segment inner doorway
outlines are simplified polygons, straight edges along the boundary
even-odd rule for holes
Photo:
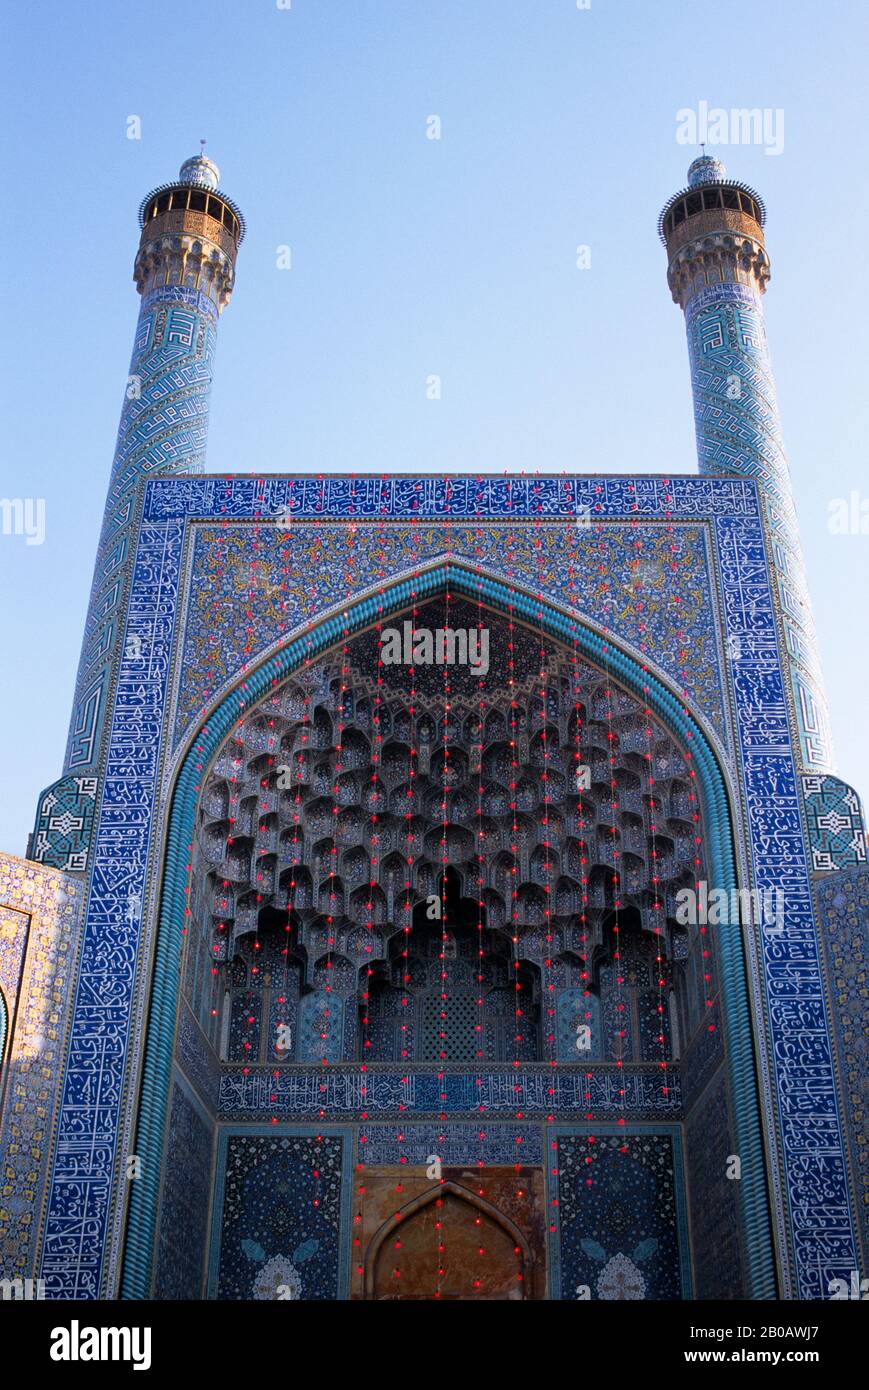
[[[422,1173],[383,1169],[368,1175],[369,1229],[373,1212],[391,1199],[394,1210],[370,1235],[365,1252],[363,1298],[374,1301],[436,1300],[524,1301],[544,1297],[545,1275],[542,1223],[542,1177],[539,1171],[492,1168],[475,1173],[469,1170],[445,1170],[438,1181]],[[401,1206],[395,1204],[396,1188],[400,1189]]]

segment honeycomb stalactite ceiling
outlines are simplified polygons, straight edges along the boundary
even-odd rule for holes
[[[412,710],[410,668],[378,664],[380,635],[372,628],[288,679],[240,721],[213,763],[201,796],[194,861],[194,919],[216,962],[229,962],[260,928],[264,908],[291,912],[292,951],[300,956],[308,985],[317,985],[327,961],[336,995],[359,990],[361,974],[396,955],[390,943],[432,895],[440,895],[446,868],[470,899],[483,901],[487,932],[514,934],[517,959],[539,972],[548,961],[591,983],[606,957],[606,926],[616,903],[640,924],[654,898],[666,904],[666,955],[675,960],[683,953],[683,932],[675,924],[675,892],[695,882],[698,805],[684,754],[634,697],[556,641],[488,611],[490,667],[485,676],[468,665],[451,668],[449,708],[445,716],[443,666],[414,667]],[[471,630],[480,622],[476,605],[452,599],[449,624]],[[419,607],[413,625],[434,630],[444,625],[443,599]],[[517,679],[509,684],[510,640]]]

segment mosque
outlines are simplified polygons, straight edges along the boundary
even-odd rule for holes
[[[761,307],[770,276],[762,199],[704,153],[659,216],[670,292],[685,315],[700,468],[675,475],[208,475],[205,451],[218,322],[231,297],[246,222],[203,152],[142,201],[134,277],[141,303],[95,566],[62,776],[40,795],[25,858],[0,855],[0,1273],[54,1299],[275,1300],[672,1300],[825,1298],[866,1275],[869,1222],[867,1099],[868,841],[858,796],[837,774]]]

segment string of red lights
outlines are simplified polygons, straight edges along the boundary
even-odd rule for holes
[[[477,904],[475,979],[476,986],[475,1055],[477,1070],[475,1085],[478,1101],[477,1194],[482,1199],[486,1195],[484,1182],[486,1133],[483,1067],[486,1059],[485,972],[486,915],[484,894],[487,828],[484,813],[484,772],[485,722],[487,705],[486,676],[480,675],[477,681],[476,717],[471,726],[476,742],[471,744],[472,772],[477,774],[474,859],[476,871],[475,885]],[[478,634],[478,652],[481,648],[484,623],[483,586],[482,577],[478,572],[477,584],[476,623]],[[486,1251],[481,1239],[478,1245],[479,1267],[473,1282],[475,1288],[482,1288],[486,1266]],[[478,565],[482,552],[482,533],[478,526],[474,534],[474,550]],[[479,1233],[482,1224],[479,1210],[474,1219]],[[478,498],[483,479],[477,478]]]
[[[447,1046],[449,1027],[449,970],[448,965],[450,940],[447,916],[447,896],[449,855],[449,804],[451,775],[450,756],[450,729],[452,721],[452,687],[449,664],[444,660],[443,667],[441,762],[441,813],[442,817],[440,847],[441,851],[440,906],[441,927],[438,1073],[440,1105],[439,1121],[442,1127],[446,1121],[445,1103],[447,1098],[446,1067],[449,1061]],[[444,1280],[446,1276],[446,1229],[444,1199],[439,1195],[436,1201],[437,1274],[434,1295],[438,1300],[442,1297]],[[446,478],[445,549],[448,557],[451,553],[451,533],[449,517],[450,483]],[[452,597],[449,582],[444,593],[444,631],[450,630]],[[446,1135],[440,1132],[438,1142],[442,1147]],[[438,1181],[442,1187],[445,1181],[442,1175]]]

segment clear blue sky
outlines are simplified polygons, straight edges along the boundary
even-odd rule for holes
[[[171,179],[203,135],[248,223],[234,300],[221,319],[208,466],[212,471],[373,470],[539,470],[690,472],[697,466],[682,315],[670,301],[655,223],[661,204],[681,186],[693,151],[676,143],[677,111],[697,103],[784,111],[784,151],[775,157],[749,145],[717,150],[733,176],[755,185],[768,203],[773,282],[765,306],[842,775],[869,795],[866,719],[869,536],[828,534],[829,501],[869,489],[867,474],[866,73],[867,8],[853,0],[734,0],[724,8],[688,0],[594,0],[586,12],[566,0],[295,0],[287,11],[271,0],[152,0],[145,6],[105,0],[6,3],[2,91],[4,303],[0,371],[5,424],[0,495],[45,498],[47,538],[41,547],[0,536],[3,651],[1,848],[22,854],[39,790],[59,775],[93,560],[138,306],[131,278],[138,202],[152,186]],[[427,401],[424,380],[432,372],[443,377],[443,400]],[[292,246],[293,270],[276,269],[276,247]],[[575,246],[591,246],[591,269],[576,270]],[[426,139],[426,118],[441,116],[442,140]],[[127,139],[128,116],[141,117],[142,140]]]

